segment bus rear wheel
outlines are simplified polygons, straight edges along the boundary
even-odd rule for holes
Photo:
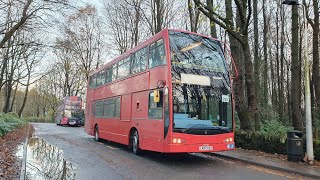
[[[137,155],[140,153],[139,144],[139,136],[138,131],[134,130],[132,134],[131,135],[131,148],[133,153]]]
[[[98,142],[100,141],[99,132],[98,126],[95,127],[95,131],[94,135],[95,133],[94,140]]]

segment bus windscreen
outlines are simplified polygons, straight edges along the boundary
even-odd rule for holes
[[[194,134],[218,134],[231,132],[233,127],[232,118],[232,103],[230,77],[226,65],[224,56],[219,42],[205,37],[187,33],[170,31],[169,33],[171,57],[172,81],[172,93],[174,128],[175,132]]]

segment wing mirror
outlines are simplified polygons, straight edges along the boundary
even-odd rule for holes
[[[155,103],[161,102],[160,101],[160,94],[159,90],[154,90],[154,98],[153,99]]]

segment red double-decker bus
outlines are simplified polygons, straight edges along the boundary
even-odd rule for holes
[[[89,135],[93,135],[97,141],[103,139],[127,145],[132,149],[133,153],[137,154],[141,150],[147,150],[166,153],[202,152],[222,151],[234,149],[234,106],[230,73],[231,65],[226,60],[230,53],[225,53],[225,46],[218,40],[202,35],[191,32],[176,30],[164,29],[159,33],[90,74],[88,82],[86,102],[86,113],[85,130]]]
[[[82,101],[81,97],[75,96],[65,96],[59,103],[56,112],[55,116],[55,120],[57,125],[66,125],[79,126],[84,124],[84,113],[82,107]]]

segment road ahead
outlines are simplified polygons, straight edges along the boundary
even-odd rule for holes
[[[31,139],[28,149],[27,169],[27,173],[33,180],[40,174],[44,177],[53,177],[53,173],[62,175],[71,179],[91,179],[95,180],[100,179],[187,179],[219,179],[223,180],[232,179],[257,179],[261,180],[266,179],[300,179],[300,177],[291,174],[287,174],[237,162],[223,159],[207,154],[169,155],[161,155],[160,153],[146,152],[139,156],[135,155],[128,151],[126,146],[108,142],[96,143],[92,137],[87,135],[82,127],[61,127],[54,124],[33,124],[35,128],[35,139]],[[54,156],[54,152],[59,152],[55,155]]]

